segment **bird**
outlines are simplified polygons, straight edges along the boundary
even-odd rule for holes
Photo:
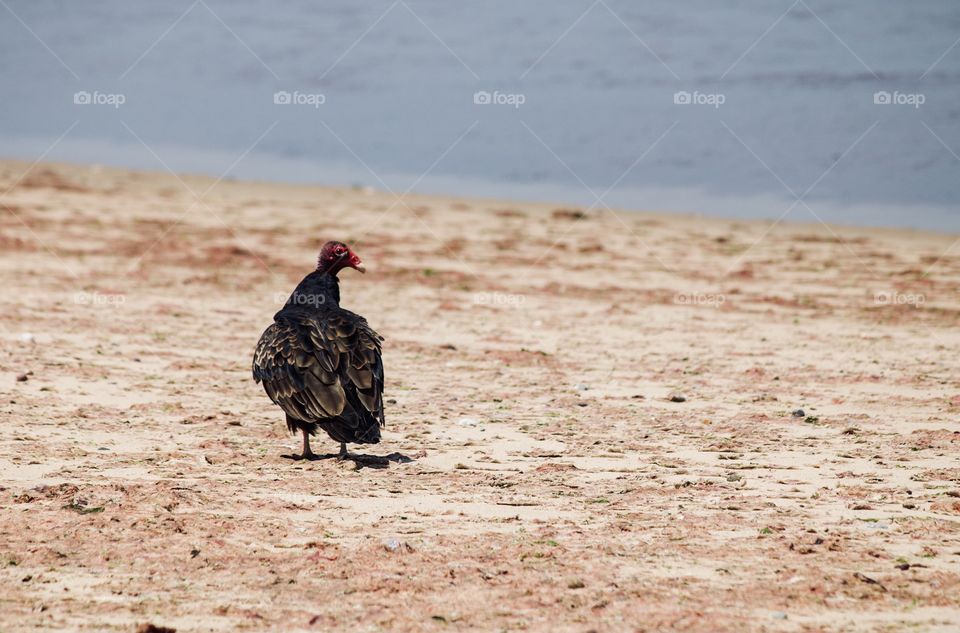
[[[304,435],[302,453],[291,457],[306,460],[321,459],[311,451],[310,439],[320,428],[340,445],[339,460],[350,458],[346,444],[378,444],[385,421],[383,401],[384,373],[382,358],[382,337],[372,329],[365,318],[340,307],[339,272],[348,267],[364,273],[366,269],[361,259],[342,241],[328,241],[321,247],[315,270],[304,277],[260,337],[252,361],[253,380],[261,384],[269,398],[285,412],[287,426],[291,433]]]

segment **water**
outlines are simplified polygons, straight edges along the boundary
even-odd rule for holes
[[[321,184],[367,184],[378,188],[555,201],[559,203],[696,212],[734,217],[763,217],[960,231],[960,5],[950,0],[909,3],[876,0],[772,2],[526,0],[471,2],[352,0],[271,2],[267,0],[138,2],[127,0],[69,3],[46,0],[5,0],[11,11],[0,6],[0,53],[4,108],[0,112],[0,157],[62,160]],[[122,106],[73,103],[81,91]],[[304,103],[275,103],[275,93],[284,91]],[[878,90],[905,103],[875,104]],[[475,104],[479,90],[505,103]],[[681,90],[704,103],[674,103]]]

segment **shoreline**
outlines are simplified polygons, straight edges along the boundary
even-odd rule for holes
[[[119,145],[97,141],[77,141],[63,140],[53,148],[48,163],[80,167],[96,165],[108,169],[163,173],[170,167],[179,175],[216,178],[228,167],[232,167],[228,180],[270,185],[318,187],[329,189],[370,187],[385,193],[384,183],[397,192],[405,191],[412,182],[419,183],[415,195],[497,200],[504,202],[551,205],[562,207],[589,207],[596,202],[591,191],[579,184],[499,182],[455,176],[430,174],[421,183],[418,175],[383,172],[375,175],[360,165],[328,164],[306,159],[289,158],[253,152],[237,162],[237,156],[225,151],[198,151],[184,147],[158,145],[149,151],[140,145]],[[616,211],[664,213],[670,215],[693,215],[723,221],[775,221],[779,216],[800,223],[818,223],[814,213],[831,226],[923,231],[960,235],[960,218],[954,218],[954,208],[948,204],[855,202],[813,198],[807,201],[812,211],[793,206],[791,199],[777,191],[752,194],[725,193],[692,187],[621,186],[604,196],[604,202]],[[90,164],[85,158],[92,155],[109,157],[107,162]],[[31,163],[28,159],[0,158],[0,163]],[[919,224],[906,227],[903,215],[920,219]],[[29,156],[37,152],[24,142],[22,154]],[[602,193],[606,188],[593,186],[593,192]],[[154,150],[167,164],[160,164]]]

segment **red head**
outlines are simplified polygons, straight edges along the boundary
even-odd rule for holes
[[[344,243],[337,241],[329,241],[322,247],[319,255],[317,269],[332,275],[336,275],[343,267],[351,267],[362,273],[365,273],[365,268],[360,258]]]

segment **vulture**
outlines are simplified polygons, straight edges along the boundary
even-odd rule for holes
[[[366,319],[339,306],[340,299],[338,273],[347,267],[366,272],[361,259],[344,243],[330,240],[321,249],[316,270],[304,277],[260,338],[253,357],[252,370],[254,380],[262,385],[270,399],[283,410],[290,433],[303,433],[303,451],[297,459],[318,459],[310,447],[309,439],[320,428],[340,444],[339,459],[349,458],[346,443],[373,444],[380,442],[380,429],[385,423],[383,400],[384,371],[381,355],[381,338],[368,324]]]

